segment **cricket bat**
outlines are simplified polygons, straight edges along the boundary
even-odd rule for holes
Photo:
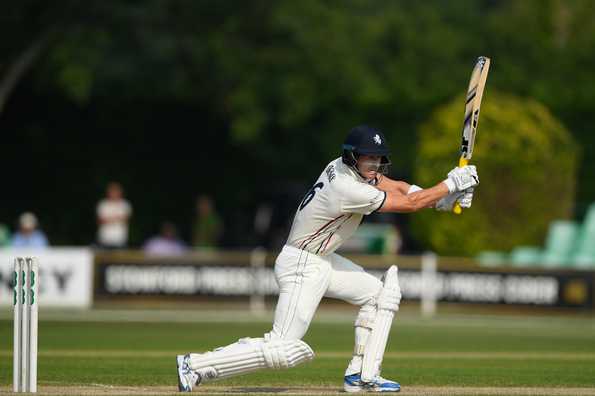
[[[481,102],[485,86],[490,64],[490,58],[480,56],[477,60],[471,76],[467,92],[466,99],[464,121],[462,132],[461,154],[458,166],[461,167],[467,165],[472,156],[475,140]],[[462,209],[457,201],[453,209],[454,214],[460,214]]]

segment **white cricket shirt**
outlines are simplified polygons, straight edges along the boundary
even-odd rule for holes
[[[324,256],[334,252],[342,243],[353,235],[361,222],[364,215],[368,215],[381,207],[386,199],[386,193],[373,186],[374,180],[370,185],[356,172],[347,166],[338,158],[328,164],[317,180],[313,187],[308,191],[298,207],[287,242],[288,245],[316,254]]]

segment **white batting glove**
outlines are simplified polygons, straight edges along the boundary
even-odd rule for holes
[[[462,192],[457,191],[450,193],[437,201],[435,207],[437,211],[442,211],[451,212],[455,204],[459,199],[463,197],[464,193]]]
[[[471,187],[464,191],[462,196],[458,199],[458,202],[461,208],[467,209],[471,207],[474,193],[474,187]]]
[[[444,182],[447,186],[450,193],[456,192],[457,191],[461,192],[471,187],[473,187],[479,184],[479,179],[475,165],[468,165],[463,167],[457,167],[452,170],[448,173],[448,178]]]

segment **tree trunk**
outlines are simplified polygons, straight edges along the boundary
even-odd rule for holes
[[[32,66],[38,58],[49,39],[50,34],[47,32],[29,45],[8,68],[4,76],[0,80],[0,115],[2,114],[9,97],[22,77]]]

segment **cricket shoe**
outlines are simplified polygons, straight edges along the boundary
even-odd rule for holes
[[[194,386],[200,382],[200,376],[197,374],[190,368],[189,363],[190,355],[177,355],[177,361],[178,383],[178,388],[180,392],[191,392]]]
[[[344,390],[349,393],[366,392],[400,392],[400,384],[394,381],[388,380],[376,375],[372,382],[362,382],[360,372],[355,374],[344,376]]]

